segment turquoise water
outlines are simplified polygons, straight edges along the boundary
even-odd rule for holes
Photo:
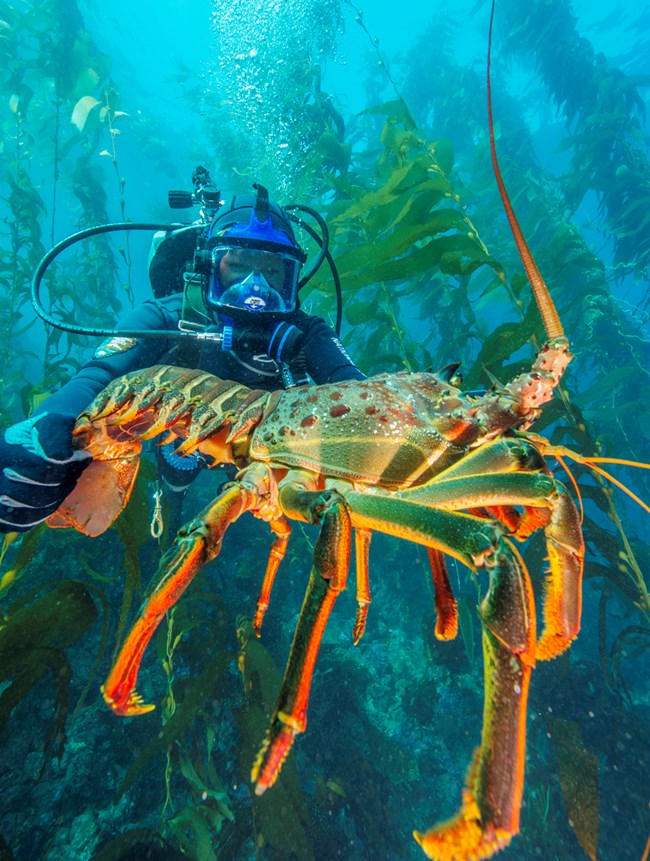
[[[30,277],[44,251],[77,229],[105,222],[191,220],[192,214],[168,209],[167,189],[188,189],[195,165],[207,165],[225,198],[262,181],[280,203],[306,202],[327,217],[344,289],[342,341],[365,373],[432,370],[460,360],[466,389],[483,389],[530,367],[529,341],[543,338],[496,193],[488,154],[484,80],[489,10],[485,4],[373,3],[363,10],[338,0],[124,3],[0,3],[2,113],[0,307],[3,423],[17,421],[88,359],[96,340],[55,335],[35,318],[29,302]],[[424,547],[376,534],[370,552],[372,599],[365,636],[353,647],[354,567],[325,634],[314,677],[307,732],[298,736],[279,783],[260,798],[251,792],[250,770],[275,702],[309,575],[317,530],[296,521],[258,641],[250,627],[271,541],[266,524],[247,515],[228,530],[220,556],[200,573],[145,653],[137,690],[157,709],[142,717],[121,719],[106,709],[99,690],[170,537],[151,539],[155,466],[149,451],[132,501],[115,528],[95,539],[46,527],[5,546],[0,577],[0,735],[1,755],[0,858],[18,861],[129,858],[386,860],[425,857],[411,836],[456,812],[471,755],[480,742],[483,690],[479,604],[488,578],[448,561],[461,624],[455,641],[436,641],[432,583]],[[497,2],[492,59],[496,136],[504,176],[530,246],[550,286],[575,354],[562,391],[531,430],[584,454],[648,462],[650,196],[647,113],[650,16],[643,3]],[[586,549],[582,633],[566,655],[538,665],[532,675],[521,833],[503,853],[503,859],[641,861],[650,833],[649,515],[636,501],[583,466],[572,466],[584,509]],[[44,287],[49,309],[86,326],[105,327],[150,293],[146,272],[149,237],[134,233],[76,247],[61,257]],[[200,475],[183,503],[183,518],[190,519],[213,499],[224,477],[216,470]],[[521,548],[537,595],[539,624],[547,552],[540,530]],[[302,296],[305,309],[334,320],[333,282],[321,272]],[[603,465],[634,493],[650,502],[647,474],[628,465]],[[425,209],[431,175],[451,189]],[[576,494],[561,464],[548,456],[554,474]],[[453,241],[444,260],[433,243],[442,235]],[[442,213],[438,227],[419,232],[431,213]]]

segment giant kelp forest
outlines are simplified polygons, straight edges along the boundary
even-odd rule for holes
[[[424,549],[378,536],[371,551],[373,598],[365,637],[352,647],[353,599],[341,599],[317,666],[307,733],[300,737],[275,789],[258,798],[249,791],[250,768],[275,698],[309,569],[314,532],[296,526],[259,641],[250,627],[270,540],[262,524],[247,518],[234,526],[218,559],[204,570],[165,621],[144,663],[141,688],[157,711],[135,720],[110,715],[97,690],[170,535],[150,537],[155,460],[147,456],[132,500],[111,531],[94,540],[44,526],[3,541],[0,576],[0,860],[157,858],[362,861],[422,857],[410,833],[455,811],[466,762],[479,739],[482,693],[480,630],[475,606],[485,585],[452,564],[452,584],[459,599],[460,633],[451,644],[435,641],[432,591]],[[178,168],[180,139],[186,164],[207,162],[229,193],[260,179],[284,202],[307,202],[326,215],[344,294],[342,339],[364,372],[435,370],[458,361],[465,389],[487,389],[525,369],[545,336],[502,214],[489,159],[483,65],[461,64],[449,46],[465,24],[438,11],[399,57],[375,37],[372,18],[348,0],[251,4],[213,0],[214,54],[208,70],[177,64],[174,73],[197,137],[150,109],[76,0],[0,3],[0,197],[0,409],[4,425],[21,419],[80,367],[94,342],[43,327],[30,308],[30,279],[44,251],[72,231],[111,221],[172,219],[161,204],[166,188],[188,184]],[[497,1],[494,90],[497,141],[505,179],[526,236],[553,294],[576,356],[559,392],[533,430],[583,456],[650,462],[650,396],[647,275],[650,264],[650,170],[645,110],[650,79],[631,76],[591,46],[567,0]],[[650,744],[650,513],[624,490],[650,503],[648,472],[627,465],[599,464],[615,477],[560,455],[551,465],[581,503],[587,550],[582,633],[568,654],[533,673],[522,833],[504,859],[639,861],[648,857]],[[146,294],[141,248],[123,233],[111,239],[100,235],[65,253],[48,272],[45,291],[50,312],[90,326],[107,326]],[[357,29],[366,57],[364,111],[349,114],[326,85],[338,33]],[[335,305],[332,280],[320,273],[304,291],[303,306],[334,321]],[[546,147],[531,123],[532,97],[559,121],[563,136]],[[221,478],[203,474],[184,503],[187,518],[211,499]],[[535,69],[534,96],[511,95],[508,78],[521,62]],[[538,592],[546,566],[540,536],[525,545],[525,558]],[[158,178],[154,202],[137,185],[142,171]],[[487,24],[487,7],[477,2],[474,16]]]

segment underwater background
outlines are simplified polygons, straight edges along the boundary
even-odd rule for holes
[[[363,372],[434,370],[459,360],[467,390],[511,378],[529,363],[543,333],[498,197],[488,151],[485,76],[489,8],[486,2],[357,4],[343,0],[162,0],[156,3],[0,0],[0,343],[2,424],[18,421],[89,359],[95,340],[46,328],[30,308],[30,279],[50,246],[78,229],[114,221],[177,221],[166,202],[167,189],[188,189],[196,165],[208,166],[225,198],[261,181],[279,203],[310,203],[326,217],[343,288],[343,342]],[[424,548],[376,535],[371,551],[372,602],[365,637],[353,647],[354,596],[342,596],[326,633],[315,673],[307,732],[299,736],[277,786],[259,798],[250,793],[249,770],[273,706],[309,572],[315,532],[296,525],[259,641],[250,631],[270,540],[266,525],[247,516],[231,528],[219,558],[203,570],[161,628],[144,659],[139,690],[157,710],[137,719],[118,719],[104,705],[98,690],[170,535],[151,538],[155,461],[146,456],[132,501],[110,531],[96,539],[42,526],[2,546],[0,580],[0,861],[106,861],[130,858],[265,861],[424,858],[411,834],[456,811],[467,764],[480,737],[483,689],[478,600],[486,585],[453,561],[449,569],[460,612],[460,635],[451,643],[435,641],[432,587]],[[556,301],[575,355],[561,390],[532,430],[581,453],[650,462],[650,351],[649,347],[650,183],[647,112],[650,83],[650,10],[645,3],[497,0],[493,52],[493,91],[497,144],[504,177],[523,230]],[[576,462],[570,466],[582,499],[587,550],[582,631],[568,653],[532,673],[522,832],[503,853],[503,859],[647,861],[650,830],[650,513],[604,477]],[[149,296],[147,234],[117,234],[89,239],[61,256],[45,277],[46,305],[53,315],[88,326],[111,327],[120,314]],[[332,280],[319,273],[302,293],[303,308],[335,321],[336,305]],[[183,504],[187,519],[213,498],[222,476],[202,474]],[[609,466],[619,482],[650,503],[648,472],[626,466]],[[539,594],[545,566],[543,540],[536,534],[523,551]]]

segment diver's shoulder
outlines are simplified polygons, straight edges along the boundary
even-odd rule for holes
[[[126,313],[120,322],[120,329],[176,329],[181,316],[182,306],[182,294],[176,293],[161,298],[153,297],[147,299],[130,311]]]
[[[167,312],[179,317],[182,309],[183,297],[182,292],[176,292],[160,298],[154,297],[146,301],[156,305]]]

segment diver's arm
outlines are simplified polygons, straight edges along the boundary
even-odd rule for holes
[[[171,346],[171,339],[153,339],[147,338],[137,339],[116,337],[108,339],[98,346],[91,360],[78,372],[76,376],[43,401],[35,411],[36,415],[45,412],[77,415],[85,409],[99,392],[114,379],[128,372],[152,366],[158,362]],[[173,328],[177,322],[162,304],[154,300],[146,302],[120,319],[117,329],[161,330]]]
[[[358,369],[331,327],[321,318],[299,312],[295,321],[304,334],[304,353],[307,371],[316,384],[349,380],[358,380],[365,379],[365,375]]]

